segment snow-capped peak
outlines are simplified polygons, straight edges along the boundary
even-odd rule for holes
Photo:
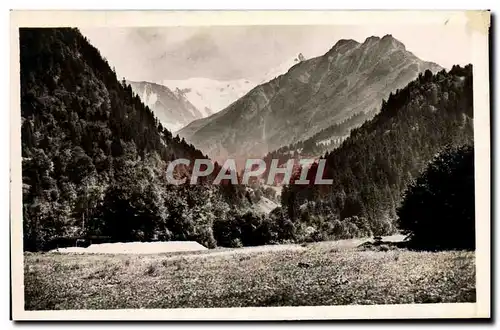
[[[173,90],[177,93],[181,94],[193,104],[204,116],[208,116],[223,109],[255,87],[256,83],[246,79],[229,80],[227,81],[198,77],[184,80],[165,80],[161,83]]]
[[[183,80],[164,80],[158,83],[166,86],[177,94],[184,97],[192,104],[206,117],[223,109],[246,94],[257,85],[265,83],[285,73],[293,66],[306,59],[300,52],[297,56],[288,60],[260,75],[246,79],[226,80],[219,80],[200,77],[196,77]]]

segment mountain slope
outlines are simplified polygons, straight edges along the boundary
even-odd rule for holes
[[[127,81],[127,83],[131,85],[133,92],[140,96],[143,102],[151,108],[164,127],[165,127],[172,131],[176,131],[197,119],[203,118],[206,114],[199,110],[184,97],[183,93],[178,91],[174,92],[165,86],[149,82],[141,82]]]
[[[267,165],[266,172],[263,173],[264,178],[267,174],[273,159],[279,159],[279,165],[285,164],[290,159],[316,159],[321,157],[327,152],[329,152],[340,146],[345,139],[348,138],[351,130],[362,125],[365,121],[371,119],[377,112],[373,110],[367,113],[363,111],[355,114],[339,123],[330,126],[324,129],[305,140],[293,144],[287,145],[266,154],[263,158]]]
[[[388,101],[383,103],[380,113],[360,127],[353,130],[349,138],[342,143],[341,147],[326,155],[325,177],[333,180],[332,184],[319,186],[290,185],[282,190],[282,204],[292,219],[315,215],[325,219],[334,219],[345,221],[354,217],[366,219],[374,232],[380,234],[391,232],[394,227],[395,211],[407,186],[441,150],[448,146],[473,145],[473,118],[472,65],[463,68],[456,66],[449,72],[441,71],[434,75],[428,70],[403,89],[389,96]]]
[[[374,37],[368,38],[361,44],[353,40],[339,40],[332,49],[322,56],[303,61],[295,65],[285,74],[257,87],[222,111],[207,118],[195,121],[180,131],[180,135],[214,158],[262,156],[266,153],[285,145],[307,139],[316,133],[361,111],[368,112],[379,107],[383,98],[387,98],[390,92],[403,87],[420,73],[428,69],[436,72],[441,68],[436,64],[422,61],[406,50],[404,45],[388,34],[382,38]]]

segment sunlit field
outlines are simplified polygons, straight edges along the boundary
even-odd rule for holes
[[[136,255],[33,253],[25,253],[25,306],[27,310],[68,309],[183,308],[270,306],[433,303],[446,302],[475,302],[475,258],[473,252],[416,252],[390,247],[380,250],[364,250],[358,247],[360,240],[338,242],[327,242],[301,245],[271,246],[235,249],[219,249],[200,252],[176,254]]]

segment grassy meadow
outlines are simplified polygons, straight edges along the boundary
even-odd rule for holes
[[[67,254],[53,253],[24,253],[25,309],[30,310],[105,309],[146,308],[184,308],[271,306],[430,303],[449,302],[475,302],[475,258],[473,252],[454,251],[442,252],[418,252],[391,248],[380,251],[364,251],[357,247],[357,241],[347,241],[343,244],[338,242],[323,242],[303,246],[297,245],[233,249],[219,249],[195,253],[144,255]]]

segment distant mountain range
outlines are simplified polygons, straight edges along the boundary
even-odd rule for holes
[[[166,86],[193,104],[205,117],[223,109],[239,98],[245,95],[251,88],[255,87],[255,83],[249,80],[243,79],[224,81],[206,78],[191,78],[184,80],[164,80],[160,83]]]
[[[190,102],[206,117],[222,110],[246,94],[252,89],[258,85],[273,79],[282,74],[287,72],[287,70],[304,59],[303,54],[298,54],[297,57],[288,60],[273,68],[266,72],[247,79],[238,79],[225,81],[206,78],[191,78],[184,80],[164,80],[160,83],[169,88],[176,93],[182,96]]]
[[[257,86],[223,110],[206,118],[196,120],[179,131],[179,135],[213,158],[219,160],[230,156],[238,158],[259,157],[282,146],[305,140],[317,133],[362,111],[368,113],[380,108],[383,99],[387,98],[389,94],[403,87],[427,69],[435,73],[442,69],[439,65],[421,60],[407,50],[403,44],[390,35],[382,37],[369,37],[362,44],[352,40],[340,40],[325,54],[316,58],[299,60],[285,73]]]
[[[202,118],[206,116],[207,112],[202,112],[187,99],[182,92],[177,91],[173,91],[167,87],[162,85],[144,81],[140,82],[128,81],[126,82],[131,85],[133,92],[138,95],[144,103],[146,105],[154,112],[163,126],[174,132],[178,130],[194,120]]]
[[[142,81],[141,82],[127,81],[131,86],[134,92],[140,96],[141,100],[153,110],[163,125],[174,132],[180,129],[196,119],[207,117],[225,108],[249,92],[254,87],[275,78],[284,73],[291,67],[305,58],[299,53],[298,56],[286,61],[264,73],[248,79],[240,79],[224,81],[207,78],[191,78],[183,80],[164,80],[158,83]]]

